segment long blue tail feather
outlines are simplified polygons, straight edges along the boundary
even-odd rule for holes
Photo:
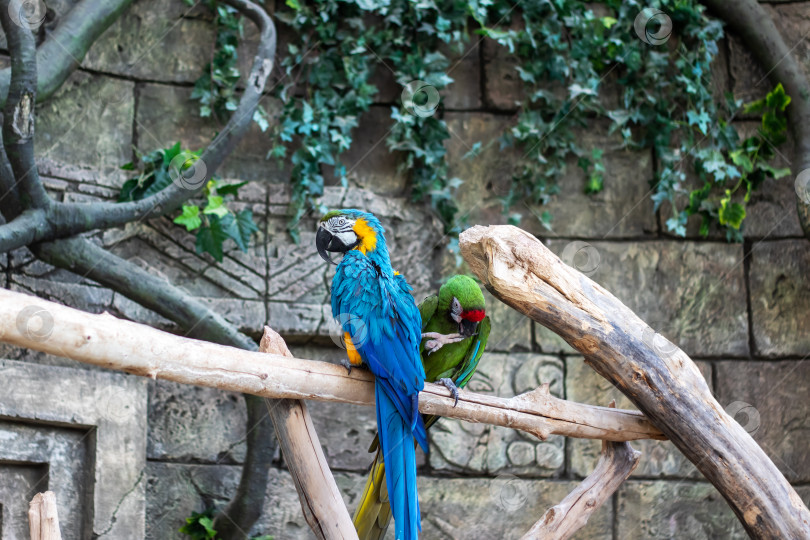
[[[417,492],[414,435],[412,429],[400,414],[394,401],[390,399],[381,380],[377,379],[375,391],[379,438],[386,466],[386,480],[395,526],[395,536],[397,540],[416,540],[421,529],[419,504]],[[424,425],[421,430],[424,434]]]

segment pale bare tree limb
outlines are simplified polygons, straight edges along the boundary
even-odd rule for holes
[[[609,292],[579,272],[566,265],[535,237],[513,226],[476,226],[460,234],[460,250],[471,269],[497,298],[559,334],[573,347],[585,355],[586,362],[627,396],[695,465],[726,499],[752,538],[810,538],[810,513],[794,489],[755,441],[717,402],[696,365],[684,352],[672,345],[667,355],[658,354],[653,341],[654,331]]]
[[[293,478],[299,497],[305,519],[317,537],[326,540],[357,539],[357,533],[327,462],[305,403],[299,400],[283,399],[272,401],[268,400],[268,407],[276,409],[272,417],[278,433],[283,455]],[[282,337],[266,325],[259,349],[259,351],[293,358]]]
[[[254,351],[258,348],[254,341],[242,333],[198,299],[186,293],[165,280],[99,247],[87,239],[74,237],[34,245],[30,247],[38,258],[55,266],[94,280],[174,322],[189,335],[204,340]],[[218,537],[225,540],[242,538],[260,516],[266,492],[266,487],[275,450],[273,438],[273,426],[268,415],[264,399],[248,394],[243,394],[247,411],[246,435],[247,449],[240,480],[236,493],[224,510],[214,519]]]
[[[521,540],[567,540],[586,525],[589,518],[603,503],[607,501],[637,467],[641,453],[633,449],[628,442],[617,442],[603,441],[601,454],[594,471],[577,486],[563,501],[546,511],[539,521],[523,536]],[[615,407],[614,401],[609,407]]]
[[[55,494],[51,491],[47,491],[43,493],[37,493],[29,503],[29,508],[28,515],[31,540],[62,540],[59,525],[57,507],[55,498]]]
[[[341,365],[247,351],[177,336],[140,324],[118,319],[108,314],[94,315],[31,296],[0,289],[0,341],[108,368],[122,370],[133,374],[273,398],[308,399],[373,406],[373,379],[370,373],[357,369],[350,376]],[[623,441],[664,437],[640,413],[574,403],[549,396],[544,388],[512,398],[502,398],[461,391],[457,407],[450,393],[444,386],[428,383],[419,396],[419,412],[520,429],[542,439],[552,434],[604,440]],[[46,323],[47,330],[36,328],[40,321]]]

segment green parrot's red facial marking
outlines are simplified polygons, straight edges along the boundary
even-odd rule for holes
[[[470,310],[462,311],[461,318],[472,322],[479,322],[484,319],[485,315],[485,311],[483,310],[473,309],[475,310]]]

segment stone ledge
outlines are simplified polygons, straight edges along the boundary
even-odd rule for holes
[[[92,501],[85,501],[81,508],[81,515],[93,518],[88,527],[94,536],[108,534],[113,538],[140,539],[144,533],[144,478],[146,442],[146,379],[123,374],[65,368],[4,360],[0,360],[0,386],[6,389],[0,404],[0,416],[30,426],[47,425],[86,432],[88,456],[82,462],[90,478]],[[72,522],[67,513],[71,507],[69,490],[61,490],[59,485],[48,485],[56,494],[60,510],[65,509],[67,523]]]

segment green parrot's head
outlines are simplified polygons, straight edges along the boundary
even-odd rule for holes
[[[462,275],[455,275],[446,282],[439,290],[438,303],[438,309],[447,314],[453,322],[459,325],[459,333],[467,337],[474,335],[480,322],[486,316],[485,309],[485,299],[479,286],[472,278]]]
[[[316,236],[316,245],[318,252],[323,259],[333,264],[337,264],[328,253],[345,253],[351,250],[357,250],[364,254],[376,251],[379,245],[384,245],[383,228],[378,219],[372,214],[352,209],[330,211],[321,218]]]

